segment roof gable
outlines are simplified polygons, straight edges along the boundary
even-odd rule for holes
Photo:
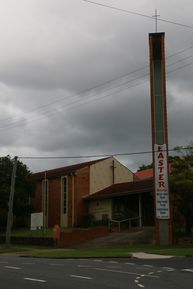
[[[63,167],[43,171],[32,174],[32,177],[38,180],[44,178],[46,174],[46,177],[60,177],[60,176],[74,173],[78,170],[82,169],[83,168],[91,166],[91,165],[105,160],[109,158],[104,158],[96,160],[80,163]]]

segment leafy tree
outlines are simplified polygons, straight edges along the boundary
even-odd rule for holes
[[[144,164],[139,167],[137,171],[139,172],[140,171],[148,169],[153,168],[153,163],[149,164]],[[179,156],[169,156],[169,163],[171,164],[175,162],[175,161],[179,159]]]
[[[30,177],[31,173],[25,164],[18,160],[17,165],[16,179],[15,186],[14,205],[13,207],[14,225],[22,226],[25,225],[26,219],[29,215],[31,206],[30,201],[31,198],[34,194],[35,190],[35,186],[34,182]],[[13,165],[13,159],[10,158],[10,156],[0,157],[0,227],[6,227],[8,209],[8,205],[10,190],[11,180]]]
[[[137,171],[137,172],[142,171],[148,169],[153,168],[153,164],[152,163],[147,165],[144,164],[139,167]]]
[[[170,190],[172,194],[173,205],[174,217],[174,224],[179,226],[181,223],[182,227],[185,222],[185,233],[190,235],[193,224],[193,151],[191,145],[185,153],[184,153],[183,149],[178,149],[181,154],[181,157],[176,158],[172,165],[172,168],[170,178]]]
[[[170,190],[172,197],[172,203],[174,223],[174,227],[184,228],[185,225],[185,233],[190,235],[193,224],[193,147],[191,143],[185,150],[183,147],[176,147],[175,149],[181,156],[169,156],[170,170]],[[143,165],[139,167],[138,171],[144,170],[153,167],[152,163],[147,165]]]

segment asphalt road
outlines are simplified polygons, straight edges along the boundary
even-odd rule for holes
[[[193,285],[193,258],[178,258],[155,260],[145,260],[133,258],[123,259],[47,259],[25,258],[10,256],[0,256],[0,289],[37,289],[45,288],[56,289],[63,288],[72,289],[127,289],[139,288],[156,289],[191,289]]]

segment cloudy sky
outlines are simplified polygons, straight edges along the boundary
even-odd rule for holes
[[[169,136],[169,148],[189,144],[193,139],[193,22],[192,18],[193,0],[180,1],[176,0],[142,0],[138,1],[124,0],[97,0],[93,2],[117,8],[113,9],[81,0],[0,0],[0,155],[23,156],[27,157],[42,156],[56,157],[63,156],[79,156],[130,153],[151,150],[150,100],[149,83],[149,60],[148,33],[155,32],[155,22],[152,16],[157,8],[160,18],[157,31],[166,33],[167,93]],[[33,172],[80,162],[87,159],[76,159],[34,160],[22,159]],[[138,155],[116,157],[134,172],[142,164],[151,162],[151,155],[142,154]]]

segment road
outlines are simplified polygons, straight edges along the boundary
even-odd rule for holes
[[[14,256],[0,256],[0,288],[3,289],[39,289],[43,288],[54,289],[85,289],[89,288],[96,289],[131,289],[135,288],[160,289],[191,289],[193,282],[193,258],[176,258],[156,260],[145,260],[133,258],[121,259],[54,259],[23,258]]]

